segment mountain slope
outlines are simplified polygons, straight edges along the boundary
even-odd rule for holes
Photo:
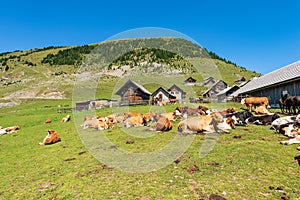
[[[99,82],[108,90],[103,93],[104,96],[111,94],[113,86],[120,78],[134,72],[137,74],[152,74],[167,76],[179,75],[184,77],[193,76],[200,82],[211,69],[206,67],[199,73],[199,66],[203,68],[208,62],[213,63],[218,66],[222,79],[231,86],[237,78],[243,76],[248,80],[254,76],[258,76],[259,74],[238,66],[225,59],[221,59],[212,52],[208,52],[203,48],[186,40],[177,38],[152,38],[148,39],[132,39],[112,41],[108,41],[90,45],[62,47],[51,47],[6,53],[0,54],[0,71],[1,83],[0,92],[2,101],[14,99],[27,98],[71,98],[74,82],[78,74],[87,73],[91,76],[102,77]],[[209,59],[212,54],[214,59]],[[155,87],[150,87],[151,91]]]

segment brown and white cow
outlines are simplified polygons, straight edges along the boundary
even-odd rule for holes
[[[20,126],[12,126],[4,128],[3,129],[0,125],[0,135],[5,134],[11,133],[15,132],[15,131],[20,129]]]
[[[48,135],[44,138],[43,142],[38,143],[41,145],[46,145],[55,143],[61,141],[61,139],[57,132],[53,130],[48,130]]]
[[[71,118],[71,116],[69,115],[65,116],[67,117],[62,118],[61,122],[66,123],[64,122],[69,122]]]
[[[246,105],[247,108],[251,111],[253,107],[261,106],[261,105],[265,107],[265,108],[269,108],[269,102],[267,97],[248,97],[243,99],[242,98],[241,103],[242,105]]]
[[[124,122],[125,126],[125,127],[129,128],[132,127],[143,126],[147,125],[147,123],[144,117],[142,116],[135,116],[127,118]]]

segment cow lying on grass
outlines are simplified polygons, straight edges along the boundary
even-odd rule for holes
[[[168,131],[172,129],[172,124],[170,120],[168,120],[170,119],[161,114],[158,114],[154,116],[153,119],[155,121],[154,130],[157,131]]]
[[[242,112],[236,112],[225,115],[226,119],[228,117],[235,117],[236,121],[235,125],[238,126],[246,126],[246,124],[247,126],[246,119],[253,116],[253,114],[249,111],[246,111]]]
[[[11,133],[15,132],[15,131],[20,129],[20,126],[14,126],[3,128],[0,126],[0,135],[5,134]]]
[[[20,129],[20,127],[18,126],[10,126],[12,127],[8,127],[4,128],[0,127],[0,136],[2,134],[6,134],[15,132],[15,131]]]
[[[259,114],[263,115],[267,114],[270,115],[271,114],[264,105],[260,105],[262,106],[258,106],[255,110],[255,114]]]
[[[220,133],[223,129],[224,131],[224,124],[222,124],[224,121],[224,120],[223,116],[219,113],[215,113],[215,114],[204,116],[189,118],[186,119],[182,121],[178,124],[178,131],[179,133],[188,134],[198,133],[202,132],[215,133]],[[225,127],[228,128],[229,128],[229,126]],[[220,126],[221,123],[222,125]]]
[[[53,130],[48,130],[48,135],[44,138],[43,142],[38,143],[41,145],[46,145],[55,143],[61,141],[61,139],[57,132]]]
[[[144,116],[135,116],[127,118],[124,122],[126,128],[135,127],[142,126],[146,126],[147,124],[147,122]]]
[[[279,118],[272,123],[272,128],[290,138],[289,140],[281,141],[279,142],[282,144],[288,145],[291,144],[295,144],[300,143],[300,114],[296,116],[290,116]],[[300,146],[296,149],[300,150]]]
[[[70,121],[71,117],[70,115],[65,116],[67,117],[62,118],[61,122],[65,123]]]
[[[258,125],[271,125],[272,122],[278,118],[280,118],[280,116],[276,114],[272,114],[274,115],[269,115],[257,116],[253,116],[246,119],[246,122],[247,124],[252,123]]]
[[[86,117],[84,118],[85,120],[83,124],[80,126],[84,129],[91,128],[99,130],[105,130],[111,128],[115,127],[114,126],[112,122],[112,119],[106,117],[102,117],[104,118],[97,116],[99,117]]]

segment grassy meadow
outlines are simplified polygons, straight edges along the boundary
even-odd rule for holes
[[[209,154],[202,158],[199,157],[199,150],[204,141],[206,136],[202,134],[196,135],[192,143],[187,150],[178,158],[165,167],[151,172],[143,173],[128,173],[110,166],[106,163],[98,161],[95,157],[83,144],[80,137],[87,135],[96,135],[103,133],[111,140],[115,148],[123,149],[129,152],[150,152],[165,146],[176,136],[177,122],[173,126],[173,130],[163,133],[147,132],[147,137],[139,137],[135,135],[137,128],[131,128],[127,130],[130,134],[126,134],[122,125],[104,131],[86,130],[84,134],[79,135],[76,128],[80,128],[78,124],[74,124],[73,117],[70,123],[60,123],[60,119],[67,114],[60,114],[56,112],[58,107],[72,107],[72,100],[25,100],[22,104],[16,107],[0,109],[0,125],[4,127],[15,125],[21,126],[20,130],[14,133],[0,136],[0,175],[1,179],[0,192],[0,199],[144,199],[208,199],[209,194],[217,194],[229,199],[275,199],[286,198],[295,199],[300,198],[299,179],[300,152],[296,150],[296,145],[286,146],[280,145],[278,141],[286,139],[284,135],[277,134],[267,126],[250,125],[246,127],[240,127],[223,134],[219,137],[215,146]],[[62,141],[53,145],[41,146],[37,143],[42,141],[49,129],[54,129],[60,134]],[[148,112],[153,109],[163,109],[160,111],[170,111],[174,109],[174,104],[163,108],[153,106],[138,106],[130,107],[129,111]],[[107,108],[95,111],[97,115],[108,115],[112,111]],[[229,103],[226,107],[242,108],[240,104]],[[49,124],[45,124],[44,121],[49,118],[53,121]],[[121,113],[128,108],[119,108]],[[89,113],[81,112],[82,116]],[[131,145],[128,141],[132,141]]]

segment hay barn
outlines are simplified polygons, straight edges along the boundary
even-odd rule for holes
[[[300,95],[300,61],[296,61],[298,62],[293,63],[274,71],[264,75],[260,77],[254,78],[249,82],[238,90],[235,94],[235,98],[243,97],[248,96],[266,96],[269,100],[269,104],[273,107],[278,107],[278,101],[284,93],[288,93],[291,95],[296,96]]]

